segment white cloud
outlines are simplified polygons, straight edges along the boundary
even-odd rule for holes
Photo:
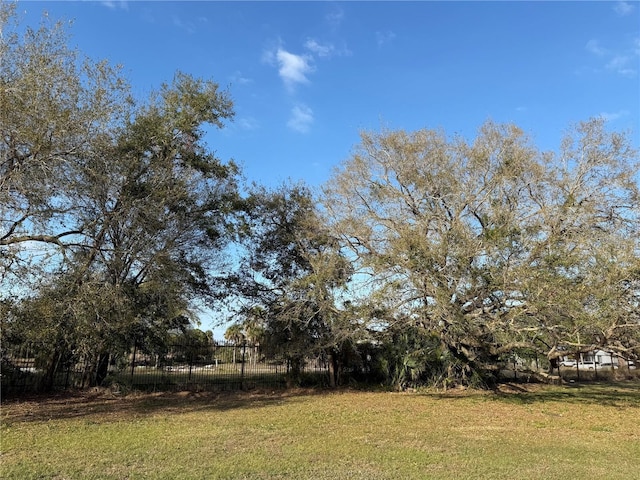
[[[606,64],[606,68],[624,76],[632,76],[636,74],[636,70],[631,66],[633,65],[631,57],[624,55],[616,55]]]
[[[289,52],[279,47],[275,54],[275,59],[277,63],[279,74],[285,84],[290,90],[294,88],[296,84],[301,84],[310,83],[306,75],[314,71],[310,57],[303,55],[297,55]]]
[[[396,36],[396,34],[392,31],[380,32],[382,31],[377,31],[376,34],[377,43],[379,47],[383,45],[392,41]]]
[[[609,52],[599,44],[601,43],[596,39],[590,39],[585,46],[586,50],[591,53],[598,56],[603,56],[605,55]]]
[[[635,7],[629,3],[624,1],[617,1],[613,8],[616,14],[620,16],[625,16],[630,14],[634,11]]]
[[[119,8],[124,10],[128,10],[128,2],[123,0],[118,0],[120,1],[102,1],[101,4],[106,7],[112,9],[117,9]]]
[[[603,118],[605,121],[610,122],[614,121],[618,119],[626,116],[629,115],[629,111],[625,110],[619,110],[621,111],[611,113],[609,112],[603,112],[598,115]]]
[[[173,16],[172,20],[174,25],[175,26],[186,31],[188,34],[192,34],[196,32],[196,29],[193,23],[189,22],[184,22],[181,18],[177,16]]]
[[[299,104],[294,106],[291,112],[291,116],[287,124],[288,127],[293,130],[302,133],[306,133],[309,131],[314,119],[313,115],[313,111],[307,106],[303,104]]]
[[[601,45],[597,39],[589,40],[584,48],[590,53],[601,58],[604,63],[604,68],[609,71],[614,72],[620,75],[631,77],[637,75],[637,57],[640,56],[640,38],[635,38],[631,46],[619,49],[619,51],[614,51]]]
[[[267,63],[271,65],[275,65],[276,61],[275,60],[275,53],[276,49],[267,49],[263,51],[262,58],[261,57],[262,62]]]
[[[305,48],[312,52],[320,57],[327,57],[331,56],[335,49],[333,45],[331,44],[322,45],[313,39],[309,39],[304,44]]]
[[[243,130],[247,130],[249,131],[258,129],[260,126],[259,122],[254,118],[252,117],[245,117],[241,118],[239,118],[236,122],[239,128]]]
[[[337,48],[334,44],[330,43],[323,44],[312,38],[308,38],[304,45],[305,48],[318,57],[325,58],[330,58],[334,56],[350,56],[352,53],[347,47]]]
[[[195,18],[195,22],[191,21],[185,21],[181,18],[174,15],[172,18],[173,25],[185,31],[189,34],[193,34],[197,32],[198,23],[199,25],[208,23],[208,19],[205,17],[199,17]]]
[[[243,75],[240,71],[236,71],[231,75],[230,80],[232,84],[247,85],[253,83],[253,79],[247,77]]]
[[[331,28],[336,29],[340,26],[344,19],[344,11],[338,7],[324,17]]]

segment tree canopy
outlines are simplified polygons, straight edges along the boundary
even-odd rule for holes
[[[623,134],[606,132],[604,120],[598,119],[579,124],[565,139],[558,154],[540,152],[517,126],[485,123],[472,143],[458,137],[450,139],[438,131],[364,133],[357,152],[339,168],[324,190],[323,205],[334,236],[339,237],[358,271],[371,280],[354,287],[363,294],[363,301],[387,308],[386,326],[401,322],[440,339],[443,351],[463,378],[495,367],[501,355],[526,348],[554,358],[567,348],[574,352],[606,346],[625,354],[638,354],[638,266],[640,214],[637,177],[638,157]]]
[[[16,28],[12,4],[0,4],[0,316],[3,343],[31,342],[39,345],[50,378],[59,363],[79,356],[94,363],[94,384],[104,377],[108,355],[164,344],[178,331],[205,346],[214,341],[191,330],[198,306],[226,299],[235,317],[226,339],[238,344],[247,340],[290,362],[294,375],[308,356],[323,356],[332,367],[331,384],[339,380],[340,365],[382,355],[379,366],[396,384],[431,368],[448,381],[490,383],[504,358],[528,352],[551,359],[604,347],[629,359],[640,356],[640,215],[639,158],[627,134],[609,131],[603,118],[579,123],[568,132],[557,152],[543,152],[516,125],[485,122],[473,141],[436,130],[364,132],[355,151],[317,193],[303,184],[241,187],[237,165],[220,160],[204,142],[206,128],[221,128],[234,117],[232,97],[215,82],[179,72],[145,100],[133,99],[117,68],[87,59],[69,47],[64,25],[45,20],[37,30]]]
[[[69,49],[62,24],[49,25],[46,20],[38,31],[27,29],[22,37],[3,28],[1,73],[2,111],[0,151],[0,241],[4,300],[20,299],[19,316],[28,319],[26,328],[12,330],[35,340],[43,331],[52,333],[42,340],[60,350],[101,354],[136,337],[155,336],[193,321],[194,306],[217,296],[213,279],[220,252],[230,238],[230,217],[238,200],[236,165],[218,160],[203,142],[205,124],[220,127],[233,116],[231,98],[214,83],[180,73],[144,103],[132,100],[125,81],[106,62],[79,61],[77,52]],[[3,5],[4,28],[11,17]],[[35,315],[34,309],[52,311],[51,315]]]
[[[232,283],[239,300],[237,314],[244,319],[245,328],[248,332],[259,330],[262,343],[268,351],[289,359],[298,368],[305,357],[321,354],[333,357],[342,343],[354,337],[358,332],[354,325],[349,323],[339,298],[350,276],[350,265],[341,253],[335,238],[331,236],[322,223],[311,191],[303,185],[285,185],[273,191],[256,185],[246,199],[243,220],[245,234],[242,238],[241,265]]]

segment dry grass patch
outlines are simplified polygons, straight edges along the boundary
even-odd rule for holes
[[[523,388],[517,385],[504,386],[497,392],[464,391],[400,393],[348,391],[308,391],[201,394],[197,393],[134,395],[118,398],[103,392],[6,403],[2,409],[2,478],[225,478],[425,479],[567,478],[603,476],[609,479],[634,479],[640,454],[640,382],[611,385]]]

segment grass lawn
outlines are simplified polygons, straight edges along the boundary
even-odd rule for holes
[[[640,381],[608,385],[600,384],[561,386],[502,386],[500,393],[467,391],[400,393],[352,391],[319,391],[301,390],[285,392],[133,394],[118,398],[105,391],[2,403],[0,475],[3,479],[244,479],[555,479],[580,478],[635,479],[640,473]]]

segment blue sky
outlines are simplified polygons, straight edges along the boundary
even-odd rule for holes
[[[640,2],[625,2],[159,2],[39,2],[18,3],[25,24],[36,26],[44,9],[52,19],[73,20],[70,43],[94,60],[103,59],[122,66],[136,96],[143,99],[163,82],[170,81],[177,70],[214,80],[228,90],[235,103],[236,118],[221,131],[211,131],[206,141],[222,160],[233,159],[242,166],[246,180],[274,186],[289,179],[318,186],[328,179],[333,168],[349,156],[361,130],[439,128],[471,138],[484,121],[513,122],[529,133],[542,149],[556,149],[564,132],[573,123],[603,114],[612,129],[631,131],[634,144],[640,147]]]
[[[640,2],[171,2],[51,2],[19,2],[25,23],[36,26],[44,9],[51,18],[73,20],[70,42],[94,60],[103,59],[121,65],[137,96],[143,99],[178,70],[214,80],[227,89],[235,103],[236,118],[223,131],[212,131],[206,142],[223,160],[233,158],[241,165],[248,180],[272,185],[288,179],[319,185],[330,176],[332,168],[348,157],[361,130],[438,128],[472,137],[483,121],[514,122],[532,135],[536,143],[544,149],[556,149],[563,133],[570,124],[599,115],[606,115],[613,130],[632,130],[635,144],[640,145]]]

